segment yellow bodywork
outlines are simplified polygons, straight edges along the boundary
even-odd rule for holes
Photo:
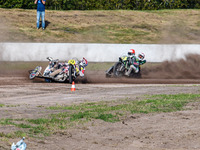
[[[70,59],[68,62],[69,65],[73,65],[78,66],[74,64],[76,64],[76,62],[74,59]],[[76,67],[76,71],[78,74],[79,71],[78,67]]]
[[[124,61],[127,61],[128,59],[128,57],[124,56],[126,57],[122,57],[120,58]]]
[[[68,62],[68,64],[75,65],[76,61],[74,59],[70,59]]]

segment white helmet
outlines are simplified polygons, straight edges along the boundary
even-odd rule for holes
[[[145,54],[144,53],[140,53],[138,56],[139,58],[143,60],[145,58]]]

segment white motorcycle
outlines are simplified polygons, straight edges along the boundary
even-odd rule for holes
[[[33,80],[35,77],[40,78],[44,78],[46,82],[50,82],[54,81],[59,82],[69,82],[71,84],[79,75],[79,69],[75,66],[80,62],[77,58],[73,58],[68,61],[68,63],[58,63],[58,60],[54,60],[50,57],[47,57],[48,61],[49,59],[49,64],[46,68],[42,74],[41,70],[42,72],[42,68],[41,66],[37,66],[34,70],[30,70],[29,73],[29,79]],[[56,68],[62,70],[59,73],[54,76],[51,76],[51,74],[52,72],[53,74],[55,65],[59,65]]]

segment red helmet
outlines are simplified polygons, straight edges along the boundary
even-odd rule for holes
[[[135,55],[135,50],[134,49],[130,49],[128,52],[128,55]]]

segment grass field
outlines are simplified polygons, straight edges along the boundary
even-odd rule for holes
[[[29,137],[39,137],[41,138],[55,133],[61,130],[64,130],[68,128],[72,128],[76,126],[76,125],[80,125],[88,122],[95,119],[99,119],[104,121],[114,123],[112,122],[117,122],[121,121],[126,117],[131,114],[145,113],[145,114],[149,113],[172,112],[186,110],[185,106],[191,102],[199,102],[200,94],[182,94],[170,95],[160,94],[162,95],[144,96],[139,100],[123,99],[115,101],[110,101],[106,102],[106,101],[97,102],[83,103],[75,105],[58,105],[47,107],[42,106],[38,106],[44,111],[49,110],[51,111],[48,116],[35,119],[25,118],[14,119],[8,118],[4,119],[0,119],[0,126],[14,126],[19,129],[15,132],[11,132],[7,134],[0,132],[0,137],[4,138]],[[0,107],[20,107],[18,106],[12,106],[0,104]]]
[[[138,11],[124,10],[106,11],[102,10],[98,11],[60,11],[46,10],[46,30],[43,32],[41,28],[37,31],[36,27],[36,10],[10,9],[0,9],[0,16],[7,24],[10,31],[12,31],[13,38],[10,38],[11,41],[18,42],[28,41],[31,42],[43,42],[86,43],[143,43],[147,44],[168,43],[188,43],[186,44],[195,43],[195,44],[200,43],[200,18],[199,20],[200,10],[169,10],[147,11]],[[17,34],[22,34],[23,36],[13,39]]]
[[[7,62],[9,61],[2,62],[1,60],[0,65],[0,69],[6,71],[19,70],[17,71],[23,70],[21,71],[27,70],[27,71],[31,69],[33,69],[37,66],[42,66],[44,70],[45,68],[48,64],[48,61],[40,62]],[[103,63],[95,62],[89,62],[89,64],[86,69],[89,70],[93,71],[98,70],[103,71],[101,70],[105,70],[112,66],[115,63],[113,62],[101,62]]]

